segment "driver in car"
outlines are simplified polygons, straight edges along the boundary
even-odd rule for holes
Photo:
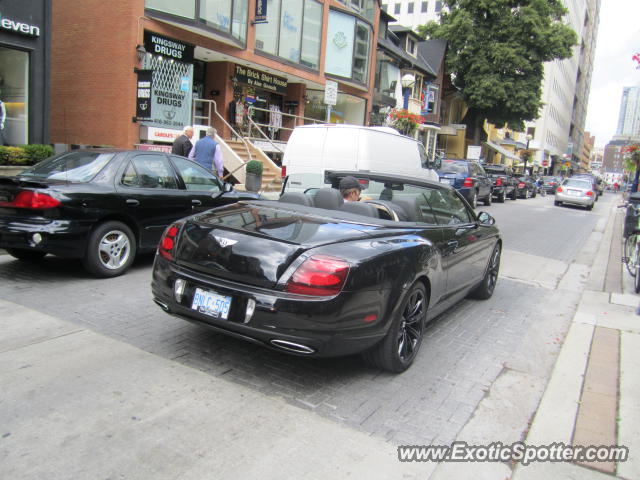
[[[356,178],[352,176],[346,176],[340,180],[339,189],[345,202],[356,202],[361,200],[361,194],[362,186]]]

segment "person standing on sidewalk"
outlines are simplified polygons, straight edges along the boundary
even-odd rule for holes
[[[197,141],[195,145],[190,152],[188,158],[194,160],[208,170],[217,174],[219,178],[222,178],[224,170],[222,154],[218,144],[215,140],[216,133],[216,129],[212,127],[208,127],[206,132],[206,136]]]
[[[183,133],[174,140],[172,148],[172,154],[179,155],[184,157],[188,156],[193,146],[191,140],[193,136],[194,131],[192,126],[184,126]]]

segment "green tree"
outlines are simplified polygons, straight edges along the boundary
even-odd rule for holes
[[[480,125],[485,118],[499,128],[507,124],[514,130],[524,130],[524,122],[536,119],[543,104],[541,100],[541,89],[544,72],[544,63],[556,59],[565,59],[572,55],[572,48],[577,42],[577,36],[571,28],[563,23],[563,17],[567,12],[560,0],[444,0],[448,11],[443,10],[440,24],[434,22],[418,27],[418,33],[424,37],[445,39],[448,44],[446,63],[447,70],[451,75],[453,85],[458,88],[469,109],[464,120],[474,132],[475,141],[480,141]]]

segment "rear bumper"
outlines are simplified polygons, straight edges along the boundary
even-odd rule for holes
[[[84,256],[87,235],[92,225],[77,221],[34,219],[8,219],[0,216],[0,248],[7,249],[13,248],[18,249],[26,249],[48,253],[65,257],[78,258]],[[42,240],[38,244],[34,240],[33,235],[39,233]]]
[[[585,206],[593,205],[595,201],[595,197],[579,196],[568,195],[564,193],[555,192],[555,200],[564,203]]]
[[[348,355],[364,351],[379,342],[387,332],[389,315],[379,312],[377,320],[364,324],[363,319],[379,309],[379,305],[388,303],[381,296],[388,299],[390,293],[377,291],[353,292],[343,292],[334,297],[313,298],[239,284],[208,276],[182,268],[156,255],[153,269],[152,286],[153,299],[165,312],[189,322],[207,327],[219,332],[275,350],[300,356],[331,357]],[[214,318],[191,308],[195,288],[205,289],[232,298],[228,319]],[[185,280],[186,285],[182,299],[175,299],[173,288],[177,278]],[[247,319],[247,307],[249,299],[255,301],[255,309],[252,315]]]

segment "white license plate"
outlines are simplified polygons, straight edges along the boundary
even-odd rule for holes
[[[229,313],[231,302],[231,297],[219,295],[215,293],[198,288],[196,288],[191,308],[199,312],[216,318],[227,319]]]
[[[454,181],[453,179],[445,178],[440,178],[440,182],[443,183],[450,184],[450,185],[454,183]]]
[[[581,191],[573,190],[568,190],[568,194],[572,196],[579,196],[583,193]]]

